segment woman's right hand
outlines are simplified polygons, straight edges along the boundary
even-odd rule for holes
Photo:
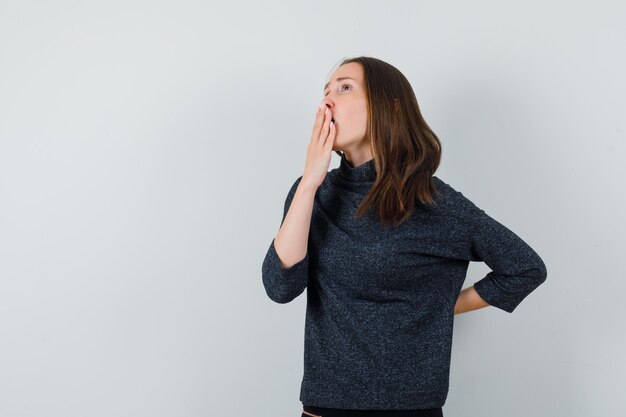
[[[318,109],[307,151],[305,167],[301,182],[313,187],[319,187],[322,183],[328,171],[330,163],[332,150],[336,133],[335,127],[331,123],[332,113],[326,105],[322,105]]]

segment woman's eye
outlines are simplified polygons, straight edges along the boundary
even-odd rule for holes
[[[351,86],[347,84],[345,84],[341,86],[341,90],[343,91],[343,87],[348,87],[350,88]],[[326,94],[323,95],[325,96],[329,94],[330,93],[326,93]]]

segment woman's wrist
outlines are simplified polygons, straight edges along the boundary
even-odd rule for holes
[[[454,309],[454,314],[458,314],[478,309],[488,306],[490,305],[487,302],[483,300],[473,286],[462,289],[457,299]]]

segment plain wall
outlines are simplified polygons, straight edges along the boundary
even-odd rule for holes
[[[625,3],[620,1],[434,2],[412,1],[225,2],[159,1],[0,1],[0,416],[34,416],[299,416],[306,293],[286,305],[274,303],[265,295],[260,266],[280,223],[286,191],[302,172],[316,106],[331,70],[343,58],[362,54],[379,58],[399,68],[411,82],[425,118],[443,143],[442,163],[436,174],[529,243],[547,264],[548,278],[511,315],[492,306],[456,316],[449,392],[444,416],[613,416],[626,414],[623,400],[624,336],[626,164]],[[472,285],[490,270],[482,263],[471,263],[465,286]],[[330,170],[340,162],[334,152]]]

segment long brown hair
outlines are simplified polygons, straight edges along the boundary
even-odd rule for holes
[[[439,194],[433,183],[432,177],[440,164],[441,154],[441,144],[437,136],[428,125],[421,114],[417,100],[410,84],[406,78],[397,68],[386,62],[372,57],[361,56],[343,59],[338,66],[353,62],[361,63],[364,74],[364,85],[367,97],[369,113],[366,137],[371,146],[377,177],[371,189],[357,209],[356,216],[361,217],[374,205],[378,205],[378,215],[383,225],[389,224],[400,225],[408,219],[415,209],[416,203],[432,207],[436,206],[434,196]]]

